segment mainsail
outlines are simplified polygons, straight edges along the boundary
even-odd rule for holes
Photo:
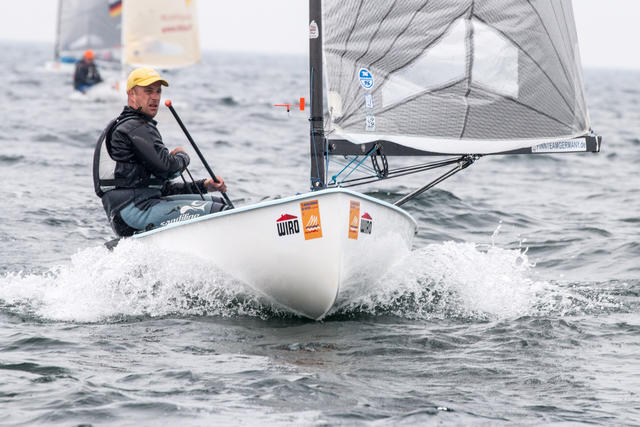
[[[58,11],[58,20],[57,37],[55,49],[55,59],[59,61],[74,62],[82,57],[84,51],[90,49],[94,51],[96,59],[104,61],[120,62],[121,28],[121,18],[117,6],[106,0],[60,0]]]
[[[200,54],[196,8],[195,0],[142,0],[128,1],[124,0],[123,5],[123,26],[122,37],[124,49],[123,63],[135,66],[155,66],[165,68],[171,68],[187,66],[200,61]]]
[[[541,150],[556,147],[558,151],[592,151],[584,138],[591,130],[584,93],[582,72],[571,0],[381,0],[373,2],[364,0],[322,0],[322,37],[326,99],[325,133],[330,147],[341,141],[361,144],[376,141],[390,142],[397,146],[432,154],[485,154]]]

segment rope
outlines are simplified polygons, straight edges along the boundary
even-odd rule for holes
[[[359,156],[355,156],[342,170],[332,177],[331,183],[337,186],[341,186],[341,185],[354,171],[358,169],[367,158],[372,155],[372,153],[378,148],[375,145],[358,163],[358,164],[354,166],[344,178],[338,183],[336,183],[336,179],[355,161],[359,158]]]

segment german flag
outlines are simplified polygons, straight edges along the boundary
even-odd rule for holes
[[[111,17],[115,17],[121,14],[122,10],[122,0],[110,0],[108,4],[109,6],[109,14]]]

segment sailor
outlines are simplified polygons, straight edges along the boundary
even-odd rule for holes
[[[226,185],[220,176],[217,183],[212,179],[204,179],[192,182],[173,182],[188,166],[190,158],[181,146],[170,152],[163,142],[154,120],[160,103],[162,87],[169,84],[152,68],[137,68],[129,74],[127,81],[128,104],[117,118],[110,122],[98,141],[94,156],[93,175],[96,194],[100,197],[112,227],[118,236],[129,236],[138,231],[154,228],[224,210],[227,206],[221,197],[206,195],[208,191],[226,191]]]
[[[102,81],[101,77],[94,62],[94,52],[91,50],[86,50],[83,55],[83,59],[77,62],[76,65],[74,75],[74,89],[83,93],[92,86]]]

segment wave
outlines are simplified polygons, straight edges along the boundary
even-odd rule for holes
[[[206,262],[161,251],[144,249],[138,242],[124,241],[111,253],[102,246],[85,249],[74,255],[68,265],[60,265],[42,274],[7,273],[0,277],[0,310],[8,314],[26,316],[39,321],[100,322],[119,322],[151,317],[218,316],[227,317],[246,316],[266,319],[295,317]],[[476,321],[546,315],[562,316],[625,310],[626,306],[611,290],[594,285],[556,282],[536,278],[535,265],[529,261],[525,249],[503,249],[492,245],[481,245],[470,243],[446,242],[439,244],[431,244],[414,251],[375,283],[356,283],[345,287],[339,300],[325,320],[379,316],[395,316],[408,319],[423,319],[452,318]]]

